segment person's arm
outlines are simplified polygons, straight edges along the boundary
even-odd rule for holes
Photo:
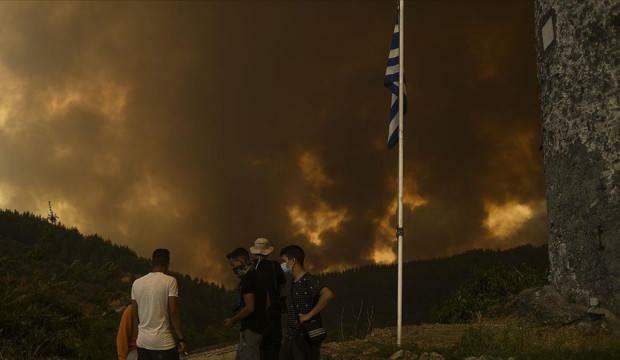
[[[168,301],[169,313],[173,328],[177,338],[181,344],[185,342],[182,331],[181,322],[181,314],[180,307],[179,298],[175,296],[169,296]]]
[[[254,293],[243,293],[243,298],[245,306],[238,311],[233,317],[225,320],[225,325],[230,326],[239,321],[251,315],[255,310],[255,298]]]
[[[309,313],[305,314],[299,314],[300,324],[311,319],[318,314],[324,309],[331,299],[333,299],[335,295],[329,288],[323,287],[320,292],[320,295],[316,305]]]
[[[179,344],[179,350],[182,352],[186,351],[186,344],[185,340],[183,336],[181,320],[181,314],[180,303],[178,295],[178,286],[175,278],[170,283],[168,293],[168,311],[170,320],[172,324],[173,330],[176,335],[177,340]]]
[[[128,355],[129,349],[129,337],[132,331],[133,313],[131,310],[131,305],[129,305],[124,311],[122,315],[116,339],[117,352],[119,360],[126,360]]]
[[[138,308],[137,299],[137,295],[135,289],[135,281],[132,287],[131,291],[132,311],[132,320],[133,318],[132,325],[133,330],[132,334],[138,334],[139,315]]]

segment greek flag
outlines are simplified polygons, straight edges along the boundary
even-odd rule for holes
[[[384,80],[384,86],[388,88],[392,94],[391,97],[391,105],[389,122],[388,143],[388,148],[392,148],[398,141],[399,116],[399,85],[400,59],[399,40],[400,36],[399,29],[398,16],[396,22],[393,34]],[[406,94],[404,90],[404,111],[406,114]]]

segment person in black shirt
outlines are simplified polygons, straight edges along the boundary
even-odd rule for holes
[[[231,326],[237,322],[241,322],[240,339],[236,360],[260,360],[260,346],[263,334],[267,325],[266,311],[268,304],[268,296],[265,288],[260,285],[257,274],[251,261],[248,251],[242,248],[238,248],[226,256],[233,271],[240,279],[239,288],[239,299],[233,310],[235,315],[223,321],[225,326]]]
[[[268,258],[270,254],[274,251],[274,247],[270,245],[269,239],[264,238],[257,238],[250,250],[250,252],[254,258],[255,268],[259,282],[267,292],[269,296],[269,306],[267,312],[268,324],[265,330],[261,344],[261,360],[278,360],[282,341],[282,311],[284,307],[281,297],[285,279],[283,272],[279,263]]]
[[[306,272],[304,265],[305,255],[302,248],[295,245],[284,247],[281,252],[282,268],[284,272],[292,275],[289,293],[286,300],[288,317],[287,326],[287,333],[284,339],[280,355],[280,360],[320,360],[320,345],[311,344],[306,337],[301,326],[304,322],[315,320],[322,324],[320,313],[334,296],[333,292],[321,283],[320,279]]]

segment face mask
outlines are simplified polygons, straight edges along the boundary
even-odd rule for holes
[[[244,265],[240,265],[233,268],[233,272],[240,278],[244,276],[249,270],[251,266],[251,264],[242,264]]]
[[[289,265],[285,262],[281,263],[281,265],[282,271],[286,274],[288,274],[292,273],[292,268],[288,266]]]

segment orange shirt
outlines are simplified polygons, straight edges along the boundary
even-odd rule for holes
[[[136,345],[137,333],[134,333],[133,318],[133,306],[131,304],[127,306],[122,315],[117,335],[116,342],[118,357],[119,360],[126,360],[129,352],[134,349],[136,349]]]

